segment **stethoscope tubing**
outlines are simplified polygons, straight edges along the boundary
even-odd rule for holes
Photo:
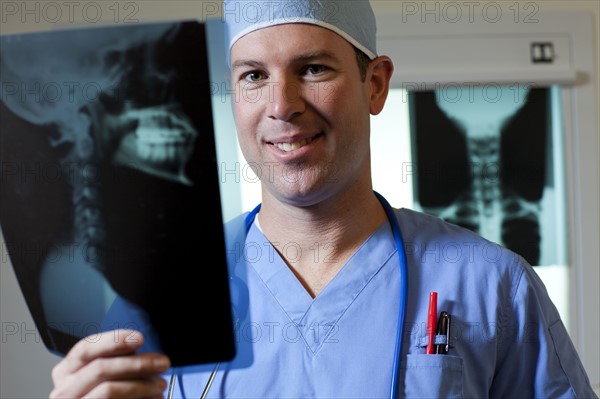
[[[401,359],[403,351],[403,325],[404,327],[408,295],[408,271],[405,248],[398,221],[392,207],[383,196],[376,192],[375,193],[382,204],[386,212],[392,231],[399,258],[400,276],[400,298],[398,310],[398,317],[396,333],[394,356],[392,366],[392,378],[390,388],[390,399],[396,399],[398,396],[398,390],[399,386],[398,382],[399,378]]]

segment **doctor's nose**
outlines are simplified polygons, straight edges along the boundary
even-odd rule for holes
[[[268,101],[267,110],[269,118],[279,120],[288,121],[301,114],[305,111],[306,106],[301,85],[294,83],[290,83],[283,81],[281,81],[272,85],[273,86]]]

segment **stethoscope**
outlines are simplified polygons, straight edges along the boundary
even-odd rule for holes
[[[405,317],[408,291],[407,282],[408,280],[406,254],[399,224],[393,209],[386,199],[378,193],[374,192],[376,196],[384,208],[387,217],[390,224],[395,244],[399,259],[400,271],[400,300],[398,310],[398,318],[395,341],[395,345],[392,369],[392,377],[390,385],[390,398],[394,399],[398,397],[398,389],[399,367],[403,344],[403,328]],[[261,207],[260,203],[244,218],[245,236],[246,237]],[[220,363],[216,363],[207,383],[200,398],[205,399],[211,387],[219,367]],[[167,399],[172,399],[176,370],[173,369],[169,383]]]

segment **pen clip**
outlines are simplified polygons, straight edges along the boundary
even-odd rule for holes
[[[445,347],[448,343],[450,349],[454,347],[452,343],[447,341],[448,337],[445,335],[434,335],[433,344]],[[424,337],[419,337],[417,341],[416,346],[420,348],[426,348],[430,339],[426,336],[422,336]]]
[[[451,324],[451,315],[449,314],[447,314],[447,324],[446,339],[446,343],[445,350],[447,354],[449,352],[450,344]]]
[[[447,354],[449,349],[450,327],[450,315],[446,311],[442,311],[439,316],[437,326],[436,336],[440,338],[443,342],[438,344],[436,341],[435,350],[435,354]]]

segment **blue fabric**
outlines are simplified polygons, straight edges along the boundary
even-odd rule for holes
[[[255,30],[279,24],[294,23],[306,23],[318,25],[336,32],[372,59],[376,57],[376,20],[372,9],[368,0],[291,0],[259,1],[237,0],[224,0],[223,16],[227,27],[227,42],[230,48],[242,36]]]
[[[577,354],[541,281],[531,267],[520,257],[465,230],[432,217],[408,210],[400,210],[397,215],[405,242],[409,277],[408,307],[404,329],[404,348],[399,391],[402,397],[528,397],[595,397]],[[238,295],[235,313],[242,316],[236,325],[238,355],[231,363],[221,365],[208,397],[253,398],[383,398],[389,395],[399,296],[398,258],[389,223],[385,223],[368,239],[324,290],[315,299],[311,298],[256,226],[252,226],[244,243],[242,216],[227,225],[231,273],[238,279],[231,291],[241,283],[247,291]],[[452,314],[451,348],[449,355],[425,355],[421,343],[426,334],[429,291],[438,291],[438,311],[445,310]],[[200,369],[180,369],[173,397],[197,398],[204,389],[211,368],[208,364]]]

